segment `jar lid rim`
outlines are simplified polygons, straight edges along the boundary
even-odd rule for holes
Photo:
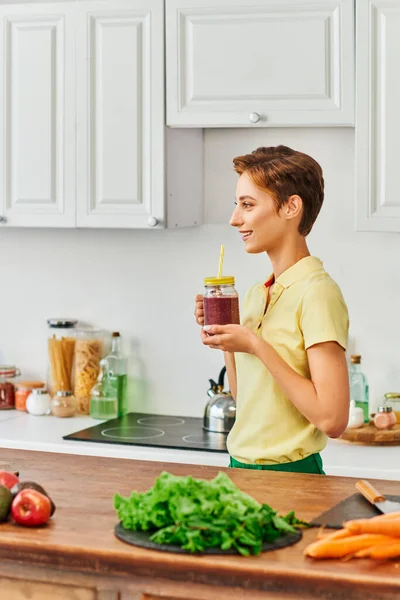
[[[6,376],[9,375],[16,375],[17,371],[17,367],[14,365],[0,365],[0,375]]]
[[[47,319],[47,324],[48,324],[50,328],[73,328],[78,322],[79,321],[74,319],[58,318],[50,318],[52,319]]]
[[[235,278],[232,276],[225,276],[221,277],[208,277],[204,278],[204,285],[230,285],[228,284],[234,285],[235,283]]]

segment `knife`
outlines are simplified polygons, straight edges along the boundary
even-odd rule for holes
[[[356,489],[372,504],[378,509],[381,513],[388,514],[395,512],[400,512],[400,502],[396,502],[388,500],[380,492],[376,490],[372,484],[365,480],[361,480],[356,483]]]

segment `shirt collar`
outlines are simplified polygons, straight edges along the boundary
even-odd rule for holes
[[[306,277],[316,270],[323,268],[323,263],[317,257],[309,256],[300,260],[286,270],[276,279],[276,283],[279,283],[283,288],[287,288],[294,283]],[[274,274],[272,274],[264,284],[267,288],[275,282]]]

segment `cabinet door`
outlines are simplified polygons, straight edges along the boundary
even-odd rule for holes
[[[73,4],[52,2],[0,6],[0,36],[3,52],[0,63],[0,210],[1,222],[12,226],[71,227],[75,226],[75,108],[74,85]]]
[[[248,3],[242,0],[166,0],[167,36],[167,124],[174,126],[229,126],[260,127],[295,125],[354,125],[354,35],[353,0],[258,0]]]
[[[357,80],[356,157],[356,201],[357,205],[356,220],[357,229],[361,231],[389,231],[400,232],[400,202],[398,178],[399,168],[400,108],[400,73],[399,69],[400,49],[400,0],[383,1],[377,0],[367,0],[358,4],[357,11]]]
[[[77,193],[78,227],[136,228],[164,227],[164,23],[163,0],[117,0],[110,2],[99,2],[95,0],[78,3],[77,44],[77,168],[78,178]]]

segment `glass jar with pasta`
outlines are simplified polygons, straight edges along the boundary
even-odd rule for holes
[[[74,371],[74,392],[78,414],[89,414],[90,408],[90,397],[91,391],[97,380],[100,369],[100,361],[103,355],[103,347],[104,333],[99,330],[78,330],[76,336]]]
[[[75,348],[76,325],[77,321],[73,319],[48,319],[48,347],[49,365],[47,379],[47,387],[51,396],[53,396],[59,391],[72,391],[73,383],[73,363]]]

